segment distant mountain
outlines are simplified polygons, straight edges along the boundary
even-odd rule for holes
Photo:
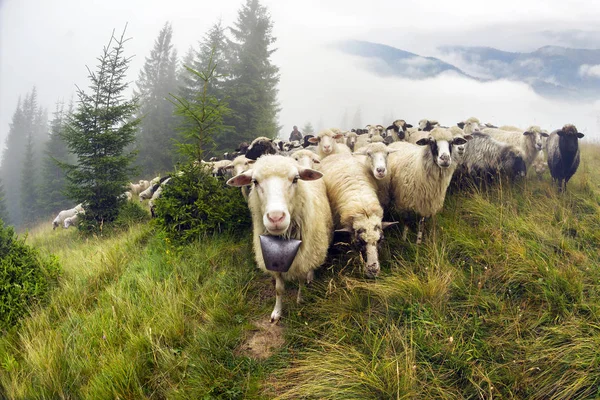
[[[338,43],[336,47],[345,53],[372,59],[379,62],[369,63],[369,69],[376,74],[386,76],[394,75],[412,79],[423,79],[430,78],[449,71],[473,79],[488,81],[503,79],[527,83],[534,91],[546,97],[554,97],[589,99],[600,98],[600,49],[578,49],[555,46],[544,46],[530,53],[508,52],[489,47],[446,46],[440,48],[440,58],[422,56],[381,44],[353,40]]]
[[[395,75],[413,79],[423,79],[433,77],[445,72],[451,71],[464,76],[470,77],[458,68],[437,58],[431,57],[423,57],[416,54],[385,45],[363,41],[350,40],[340,42],[335,45],[336,48],[348,54],[372,59],[379,62],[370,63],[368,68],[373,72],[379,75],[386,76]]]

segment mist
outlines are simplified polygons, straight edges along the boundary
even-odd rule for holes
[[[355,126],[340,126],[345,112],[351,122],[358,109],[363,123],[391,123],[390,118],[402,118],[415,124],[421,118],[436,119],[447,126],[474,115],[486,122],[526,127],[535,123],[550,131],[568,122],[573,123],[589,138],[598,138],[600,107],[599,101],[572,103],[544,98],[534,92],[527,84],[508,81],[479,82],[451,74],[443,74],[431,79],[416,80],[376,76],[371,71],[370,60],[341,53],[331,48],[329,44],[340,39],[367,40],[389,45],[425,56],[437,56],[439,46],[450,45],[493,46],[506,51],[530,51],[545,45],[561,45],[585,48],[600,48],[600,33],[592,29],[594,21],[600,18],[600,5],[578,2],[577,7],[558,1],[507,1],[495,4],[474,4],[468,1],[389,4],[379,0],[370,3],[335,0],[325,4],[311,0],[302,3],[283,1],[261,1],[269,9],[273,21],[276,51],[273,55],[273,63],[281,68],[279,90],[281,137],[287,137],[293,126],[311,122],[315,128],[339,126],[347,130]],[[196,46],[208,29],[220,18],[225,26],[233,24],[242,1],[227,0],[218,3],[218,7],[178,0],[168,2],[134,0],[93,3],[65,0],[58,2],[23,0],[16,2],[0,2],[0,142],[3,149],[11,118],[19,98],[36,86],[40,104],[48,109],[50,119],[57,100],[69,101],[78,86],[84,88],[88,85],[86,65],[92,67],[114,28],[119,32],[128,23],[127,35],[132,37],[126,48],[128,54],[134,55],[129,72],[131,83],[135,81],[159,31],[166,21],[172,21],[176,46],[181,57],[191,45]]]

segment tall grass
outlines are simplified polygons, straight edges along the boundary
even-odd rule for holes
[[[207,237],[180,249],[146,223],[134,226],[128,231],[108,239],[81,239],[72,231],[52,231],[45,226],[29,233],[28,241],[45,252],[58,255],[64,274],[49,303],[24,320],[19,330],[0,339],[0,396],[18,399],[41,398],[184,398],[453,399],[586,399],[600,396],[600,167],[600,146],[583,146],[581,166],[565,193],[559,195],[546,174],[541,181],[533,177],[521,183],[448,196],[443,212],[428,227],[425,242],[419,247],[401,240],[400,228],[386,233],[387,239],[381,249],[382,275],[374,281],[362,277],[360,255],[351,247],[339,244],[332,247],[329,258],[299,305],[294,302],[296,285],[289,283],[280,332],[264,326],[274,302],[272,282],[256,271],[249,241],[227,235]],[[264,333],[284,339],[262,357],[248,351],[254,335]]]

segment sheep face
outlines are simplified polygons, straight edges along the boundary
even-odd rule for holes
[[[576,127],[573,125],[565,125],[564,127],[556,132],[559,137],[559,146],[562,153],[567,154],[573,154],[577,152],[578,148],[578,139],[583,138],[584,134],[578,132]]]
[[[399,150],[390,149],[385,145],[381,143],[374,143],[376,144],[371,144],[357,152],[356,154],[366,155],[368,161],[367,165],[371,168],[373,175],[376,179],[380,180],[385,178],[387,174],[387,161],[389,153],[393,153]]]
[[[434,129],[434,128],[440,124],[437,121],[424,119],[419,121],[419,125],[418,130],[421,131],[430,131]]]
[[[455,137],[449,141],[447,140],[437,140],[430,136],[430,137],[420,139],[415,144],[423,146],[429,145],[433,159],[436,164],[441,168],[447,168],[451,165],[452,161],[451,154],[453,145],[464,145],[467,141],[462,137]]]
[[[465,150],[465,146],[466,142],[462,144],[454,144],[453,147],[456,152],[457,155],[461,156],[464,154]],[[464,135],[463,138],[467,141],[472,139],[472,136],[470,135]]]
[[[292,154],[292,158],[297,161],[300,166],[307,168],[313,168],[315,164],[319,164],[320,162],[319,156],[309,150],[301,150]]]
[[[354,132],[349,132],[345,134],[346,140],[346,145],[352,150],[350,151],[354,151],[354,149],[358,135]]]
[[[271,235],[285,235],[291,224],[291,216],[294,212],[292,200],[297,190],[299,180],[309,181],[318,179],[323,176],[320,172],[290,163],[286,164],[286,168],[280,168],[276,170],[270,166],[267,159],[261,159],[261,163],[257,162],[253,168],[230,179],[227,183],[232,186],[243,186],[252,184],[252,190],[258,197],[263,217],[263,225]]]
[[[323,134],[316,137],[310,138],[309,141],[314,144],[318,143],[319,146],[324,155],[328,155],[332,153],[334,149],[335,144],[337,140],[343,137],[343,134],[339,133],[337,134],[334,133],[330,134]]]
[[[537,127],[530,127],[530,129],[529,129],[522,134],[526,136],[527,136],[531,142],[535,145],[535,149],[538,151],[541,151],[543,147],[543,138],[548,137],[548,133],[544,132],[543,132]]]
[[[383,230],[392,225],[396,224],[396,222],[381,222],[381,216],[373,215],[367,217],[363,216],[358,216],[353,219],[351,228],[346,228],[338,230],[338,232],[349,232],[352,236],[352,242],[358,245],[362,254],[365,259],[364,272],[367,277],[373,278],[379,275],[380,269],[380,265],[378,257],[378,249],[379,245],[384,238]]]

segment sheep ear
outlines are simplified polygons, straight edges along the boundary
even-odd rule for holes
[[[234,168],[233,164],[231,164],[225,167],[223,167],[223,169],[228,170],[230,170]]]
[[[580,139],[584,137],[584,134],[579,132],[578,131],[577,136],[579,139]]]
[[[545,132],[542,132],[540,133],[542,137],[549,137],[549,134]]]
[[[298,168],[299,172],[299,176],[301,180],[307,181],[311,181],[319,179],[324,175],[322,173],[313,169],[300,167]]]
[[[452,144],[455,145],[462,145],[468,142],[467,141],[465,138],[461,137],[455,137],[454,139],[453,137]]]
[[[226,183],[231,186],[239,187],[244,186],[251,184],[253,172],[251,168],[250,170],[244,172],[234,177],[229,179]]]
[[[556,132],[558,136],[564,136],[564,132],[561,130],[557,130]]]
[[[529,131],[526,131],[522,134],[525,135],[530,135],[533,133]]]
[[[394,153],[400,151],[400,149],[388,149],[388,154]]]
[[[248,164],[252,164],[256,162],[256,160],[252,160],[250,158],[247,162]]]
[[[473,139],[473,136],[469,134],[465,135],[464,134],[463,138],[468,141]]]
[[[334,135],[333,138],[334,139],[336,140],[341,138],[345,136],[341,133],[338,134]]]
[[[321,160],[316,159],[313,159],[313,163],[318,164],[322,163],[319,161]]]
[[[413,125],[409,124],[405,124],[404,127],[407,128],[413,128]]]
[[[343,227],[343,228],[335,230],[335,232],[344,233],[353,233],[353,229],[350,227]]]
[[[416,144],[422,146],[427,145],[431,142],[431,138],[427,137],[429,138],[425,138],[419,139],[416,143]]]
[[[393,222],[389,222],[383,221],[382,224],[382,228],[383,230],[391,226],[398,224],[400,222],[395,221]]]
[[[457,126],[462,129],[464,129],[465,124],[464,122],[460,122],[456,124],[458,125]]]
[[[315,144],[319,143],[319,138],[317,137],[312,137],[308,139],[309,142]]]

